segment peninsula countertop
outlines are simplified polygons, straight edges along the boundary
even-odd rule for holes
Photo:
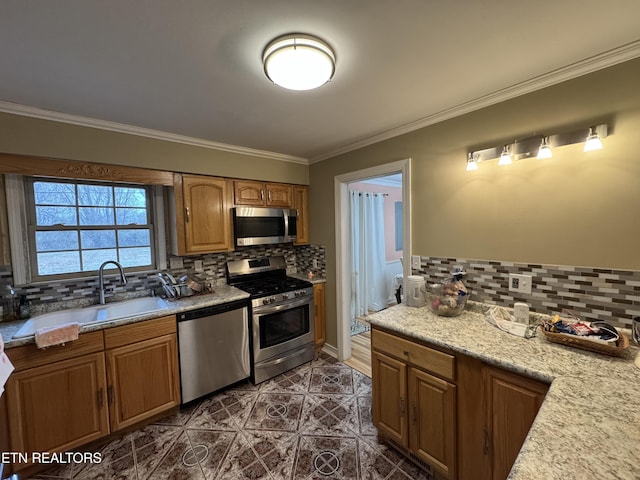
[[[623,357],[612,357],[551,343],[540,333],[534,338],[526,339],[501,331],[486,320],[483,311],[490,306],[475,304],[458,317],[444,317],[433,314],[427,307],[417,308],[398,305],[366,317],[371,324],[431,345],[442,347],[476,358],[486,363],[551,384],[550,388],[509,475],[509,480],[560,479],[640,479],[640,370],[634,366],[634,358],[638,353],[638,348],[630,347]]]

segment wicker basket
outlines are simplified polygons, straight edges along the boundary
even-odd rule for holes
[[[603,344],[581,338],[580,336],[562,333],[556,333],[547,331],[542,328],[541,329],[548,340],[552,342],[573,347],[614,356],[622,356],[627,348],[629,347],[629,340],[627,336],[620,332],[619,333],[619,338],[615,345],[611,345]]]

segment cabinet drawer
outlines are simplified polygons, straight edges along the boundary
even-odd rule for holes
[[[22,370],[76,357],[83,355],[102,351],[104,347],[103,340],[103,336],[101,331],[87,333],[81,334],[77,340],[69,342],[64,345],[53,346],[46,349],[38,349],[35,344],[26,345],[5,350],[17,372]]]
[[[372,348],[405,361],[422,369],[433,373],[449,380],[455,380],[455,356],[421,345],[375,329],[372,330]]]
[[[104,330],[104,341],[106,350],[118,347],[177,332],[176,317],[172,315],[151,320],[143,321],[110,329]]]

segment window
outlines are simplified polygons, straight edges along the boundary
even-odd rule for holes
[[[93,275],[106,260],[116,260],[126,268],[144,270],[156,268],[151,186],[139,185],[26,177],[26,182],[29,255],[32,280],[42,280],[51,275],[80,276],[89,272]]]

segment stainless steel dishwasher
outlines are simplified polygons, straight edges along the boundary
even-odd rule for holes
[[[250,376],[248,305],[246,299],[197,309],[178,314],[178,338],[182,404],[187,403]]]

